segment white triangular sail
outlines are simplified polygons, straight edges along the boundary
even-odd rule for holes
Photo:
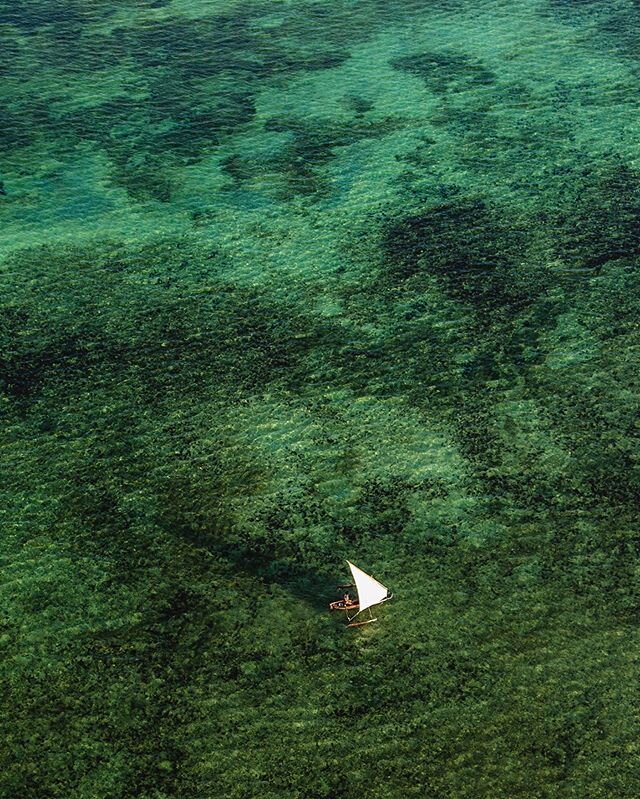
[[[347,561],[351,571],[357,589],[359,602],[359,613],[366,609],[387,599],[389,593],[388,589],[375,579],[364,572],[352,563]]]

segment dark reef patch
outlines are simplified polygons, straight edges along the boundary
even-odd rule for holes
[[[27,34],[20,46],[28,56],[30,49],[37,50],[38,57],[53,72],[52,79],[60,84],[52,96],[54,109],[34,107],[32,99],[21,99],[4,112],[7,147],[30,145],[34,129],[52,132],[53,149],[68,155],[79,141],[93,144],[108,155],[111,179],[137,201],[170,202],[174,189],[171,169],[200,161],[254,119],[256,96],[263,90],[301,74],[334,68],[348,60],[353,44],[372,35],[385,16],[376,22],[377,3],[368,3],[365,10],[345,3],[329,10],[313,4],[287,10],[276,23],[265,28],[262,19],[274,10],[261,2],[251,2],[227,13],[188,19],[178,15],[160,18],[147,17],[104,30],[95,25],[118,11],[118,5],[97,12],[74,2],[59,3],[52,7],[30,2],[29,13],[16,15]],[[327,191],[317,172],[317,167],[326,161],[328,148],[382,133],[359,122],[348,130],[308,131],[298,135],[290,153],[269,164],[277,174],[282,169],[287,196]],[[96,71],[121,69],[137,74],[129,95],[126,81],[116,96],[97,97],[81,109],[73,101],[65,75],[79,76]],[[354,99],[350,106],[359,120],[370,107],[369,100]],[[23,58],[6,63],[9,76],[21,78]],[[365,14],[373,14],[367,25],[360,24]]]
[[[89,12],[84,3],[73,0],[30,0],[17,8],[8,3],[3,3],[0,7],[0,24],[14,25],[22,29],[27,33],[31,33],[43,26],[55,26],[59,29],[66,30],[74,30],[93,13],[93,9]],[[105,14],[115,13],[115,2],[110,9]],[[104,10],[98,13],[104,14]]]
[[[422,274],[437,276],[446,286],[447,290],[457,299],[475,306],[478,312],[496,311],[503,314],[514,307],[520,308],[531,301],[530,291],[519,283],[515,265],[526,244],[526,238],[522,232],[510,227],[507,222],[498,219],[496,213],[482,201],[459,200],[432,208],[421,214],[402,219],[390,225],[385,234],[383,245],[385,266],[382,279],[398,286],[414,283]]]
[[[153,245],[140,251],[98,256],[81,250],[58,252],[45,248],[25,251],[12,259],[10,273],[5,264],[5,281],[10,281],[13,304],[2,323],[2,379],[7,395],[23,400],[35,396],[46,382],[71,387],[89,377],[96,382],[132,381],[149,400],[170,391],[194,390],[205,385],[237,387],[250,391],[282,379],[298,384],[305,353],[330,333],[285,301],[275,303],[261,291],[242,288],[206,275],[206,265],[213,266],[207,254],[194,255],[191,250],[168,245]],[[169,262],[183,265],[184,273],[172,272]],[[165,257],[166,261],[159,274],[156,269]],[[189,279],[189,266],[197,277]]]
[[[135,96],[122,95],[93,103],[84,108],[64,109],[68,86],[64,83],[56,97],[56,112],[49,118],[48,109],[23,99],[8,107],[0,121],[4,130],[2,147],[12,148],[32,143],[34,129],[55,129],[54,146],[67,152],[79,141],[90,142],[105,151],[111,163],[111,176],[116,185],[123,186],[135,200],[168,202],[172,196],[171,167],[197,162],[218,146],[225,136],[238,131],[255,117],[255,95],[270,83],[304,72],[334,68],[348,58],[348,52],[331,42],[331,19],[326,17],[327,36],[308,37],[307,23],[291,36],[288,24],[265,35],[255,24],[265,9],[260,5],[250,5],[232,14],[207,16],[200,19],[170,18],[115,28],[108,33],[94,32],[86,23],[86,11],[67,2],[53,9],[34,8],[29,33],[38,28],[38,54],[48,66],[77,75],[133,63],[137,75]],[[19,76],[21,60],[14,66],[7,61],[7,71]]]
[[[224,161],[223,168],[234,180],[233,188],[258,174],[272,174],[281,181],[277,199],[286,200],[298,195],[317,195],[319,199],[332,191],[332,186],[322,174],[322,167],[330,162],[336,154],[336,150],[362,140],[380,138],[398,129],[400,125],[399,120],[389,119],[367,124],[356,111],[354,120],[346,123],[335,122],[322,118],[315,121],[295,118],[268,119],[265,123],[265,131],[273,133],[288,134],[288,140],[283,142],[276,153],[271,155],[243,156],[233,154]]]
[[[555,229],[555,244],[558,257],[568,262],[590,269],[598,269],[611,260],[632,259],[640,255],[640,173],[628,165],[621,163],[587,173],[580,182],[570,186],[566,204],[566,214],[550,220]]]
[[[476,89],[482,86],[491,86],[495,81],[495,75],[481,63],[466,55],[454,52],[426,52],[409,56],[405,56],[395,59],[391,63],[394,68],[414,75],[422,79],[430,90],[437,94],[444,95],[457,92]]]
[[[5,107],[0,110],[0,151],[8,153],[17,148],[27,146],[33,142],[38,124],[46,120],[46,113],[34,108],[24,116],[18,111]]]

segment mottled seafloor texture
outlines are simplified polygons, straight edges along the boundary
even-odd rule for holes
[[[2,426],[0,490],[0,795],[13,799],[515,799],[636,799],[640,794],[640,400],[640,6],[637,1],[464,0],[28,0],[0,3],[0,362]],[[374,625],[347,631],[325,608],[347,576],[347,556],[396,592]]]

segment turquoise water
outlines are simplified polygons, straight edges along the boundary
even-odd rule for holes
[[[639,643],[640,581],[638,373],[640,286],[639,22],[635,3],[328,0],[159,0],[135,4],[31,0],[0,4],[0,181],[0,375],[2,422],[0,630],[0,794],[28,799],[208,798],[333,799],[337,797],[471,799],[633,797],[640,795]],[[326,608],[348,576],[347,557],[395,592],[373,625],[349,631]]]

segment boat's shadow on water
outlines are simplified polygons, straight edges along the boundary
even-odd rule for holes
[[[208,531],[200,531],[187,526],[173,529],[173,533],[207,556],[226,562],[232,574],[243,574],[267,585],[277,586],[287,592],[295,599],[318,611],[328,610],[329,603],[342,597],[337,588],[341,575],[343,584],[348,577],[344,573],[344,564],[337,560],[331,575],[327,574],[326,564],[321,573],[310,565],[306,566],[298,563],[289,565],[278,559],[275,553],[267,548],[252,551],[242,547],[225,537],[224,524],[221,528]]]
[[[335,584],[328,579],[310,573],[293,578],[279,580],[278,584],[294,597],[297,600],[303,602],[316,611],[327,611],[329,603],[335,600],[337,595]]]

